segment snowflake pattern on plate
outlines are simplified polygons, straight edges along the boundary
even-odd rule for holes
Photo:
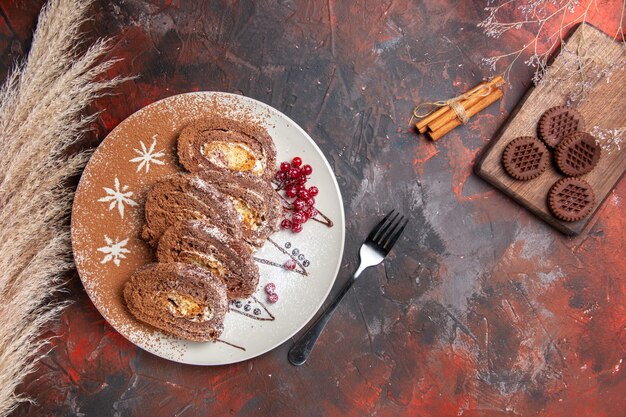
[[[150,164],[165,165],[165,162],[159,159],[166,155],[163,150],[155,152],[155,148],[157,141],[157,136],[156,134],[152,136],[153,141],[150,147],[148,149],[142,140],[140,142],[141,150],[136,148],[132,150],[140,156],[130,159],[128,162],[139,163],[136,172],[142,171],[140,170],[145,167],[145,173],[148,173],[150,168]]]
[[[133,194],[133,192],[128,190],[129,187],[125,185],[121,186],[119,179],[115,176],[114,183],[114,188],[103,187],[107,195],[97,200],[100,202],[109,202],[109,211],[113,209],[117,206],[120,215],[123,220],[124,217],[124,205],[127,204],[134,207],[139,204],[130,198]]]
[[[98,248],[97,250],[106,254],[100,263],[105,264],[111,261],[118,267],[120,265],[121,259],[126,259],[126,255],[131,251],[124,247],[127,245],[129,239],[127,238],[121,241],[117,240],[114,243],[113,239],[112,239],[105,235],[104,238],[106,246]]]

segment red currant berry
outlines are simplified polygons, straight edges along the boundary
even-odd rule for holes
[[[287,270],[294,270],[296,267],[296,263],[294,260],[290,259],[283,264],[283,267]]]
[[[308,192],[311,197],[318,195],[319,191],[319,189],[315,186],[313,186],[308,189]]]
[[[283,219],[281,223],[281,227],[285,229],[290,229],[292,225],[291,221],[287,219]]]
[[[275,293],[275,291],[276,287],[274,283],[269,283],[264,287],[265,291],[267,294],[271,294]]]
[[[280,171],[283,172],[288,172],[291,168],[290,164],[287,162],[282,162],[280,165]]]
[[[305,184],[307,180],[306,176],[302,175],[296,180],[297,184]]]
[[[300,167],[302,164],[302,159],[299,157],[295,157],[292,159],[292,163],[293,167]]]
[[[314,208],[316,207],[308,206],[303,210],[305,214],[306,214],[308,218],[311,218],[317,215],[318,213],[317,209]]]
[[[315,199],[312,197],[308,197],[310,198],[306,199],[306,204],[311,207],[313,207],[315,204]]]
[[[306,188],[305,184],[303,184],[297,183],[296,188],[297,192],[301,190],[306,190]]]
[[[304,190],[299,190],[297,193],[298,197],[305,200],[310,197],[309,196],[309,195],[305,188]]]
[[[296,199],[293,203],[293,207],[296,212],[300,211],[301,210],[305,207],[306,203],[305,200],[300,199]]]
[[[298,225],[300,225],[305,222],[306,222],[307,219],[303,212],[297,211],[299,212],[295,212],[292,216],[292,231],[296,231],[294,228]]]
[[[300,169],[296,168],[291,168],[289,171],[289,177],[293,179],[300,178],[301,176],[301,174]]]
[[[274,293],[270,293],[272,294],[268,294],[268,301],[273,304],[277,302],[279,298],[278,294]]]
[[[275,176],[275,179],[280,182],[284,181],[286,178],[286,177],[285,173],[281,172],[277,172]]]
[[[291,198],[295,198],[297,195],[297,189],[295,185],[290,185],[292,186],[287,187],[286,192],[287,197]]]
[[[302,173],[305,175],[311,175],[313,171],[312,167],[309,165],[306,165],[302,166]]]
[[[292,232],[297,233],[301,232],[303,228],[302,225],[303,224],[293,224],[292,227]]]

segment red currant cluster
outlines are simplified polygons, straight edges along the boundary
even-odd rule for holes
[[[277,302],[279,298],[277,293],[276,292],[275,293],[276,287],[274,283],[269,283],[264,287],[265,291],[268,296],[268,301],[272,304]]]
[[[281,162],[280,168],[275,177],[278,184],[277,190],[285,190],[285,196],[293,201],[286,200],[290,205],[287,209],[292,211],[290,218],[285,217],[281,223],[281,227],[291,230],[296,233],[301,232],[303,225],[310,218],[314,217],[318,213],[315,207],[315,197],[319,192],[318,188],[314,186],[307,188],[306,185],[309,176],[314,171],[310,165],[302,165],[302,159],[299,157],[294,157],[291,163],[287,162]]]

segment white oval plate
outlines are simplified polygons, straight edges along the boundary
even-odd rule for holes
[[[154,103],[131,115],[112,131],[97,149],[83,173],[74,201],[72,216],[72,238],[75,261],[85,289],[100,312],[115,329],[134,344],[161,357],[182,363],[202,365],[219,365],[243,361],[260,355],[283,343],[301,329],[316,313],[327,296],[335,280],[342,258],[345,234],[343,206],[339,188],[332,170],[319,148],[306,132],[284,114],[263,103],[243,96],[217,92],[198,92],[173,96]],[[181,129],[191,121],[213,112],[232,118],[262,122],[275,142],[279,162],[299,156],[315,170],[307,185],[316,185],[320,190],[315,206],[335,223],[331,228],[310,220],[299,235],[281,229],[257,253],[255,257],[281,265],[292,257],[307,265],[307,276],[259,261],[261,280],[256,295],[238,305],[231,302],[231,310],[226,316],[220,343],[197,343],[174,338],[134,319],[126,309],[122,296],[123,285],[137,268],[154,261],[154,252],[140,237],[143,220],[143,205],[148,188],[160,177],[183,170],[178,164],[175,152],[176,139]],[[277,303],[270,305],[262,288],[272,281],[280,298]],[[293,256],[294,248],[300,252]]]

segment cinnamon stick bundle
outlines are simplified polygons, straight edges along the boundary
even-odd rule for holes
[[[503,92],[500,87],[504,84],[504,79],[500,76],[496,76],[492,80],[481,83],[466,93],[446,102],[440,107],[417,122],[416,127],[420,133],[422,133],[434,141],[439,139],[452,130],[465,122],[482,110],[497,101],[503,96]]]

